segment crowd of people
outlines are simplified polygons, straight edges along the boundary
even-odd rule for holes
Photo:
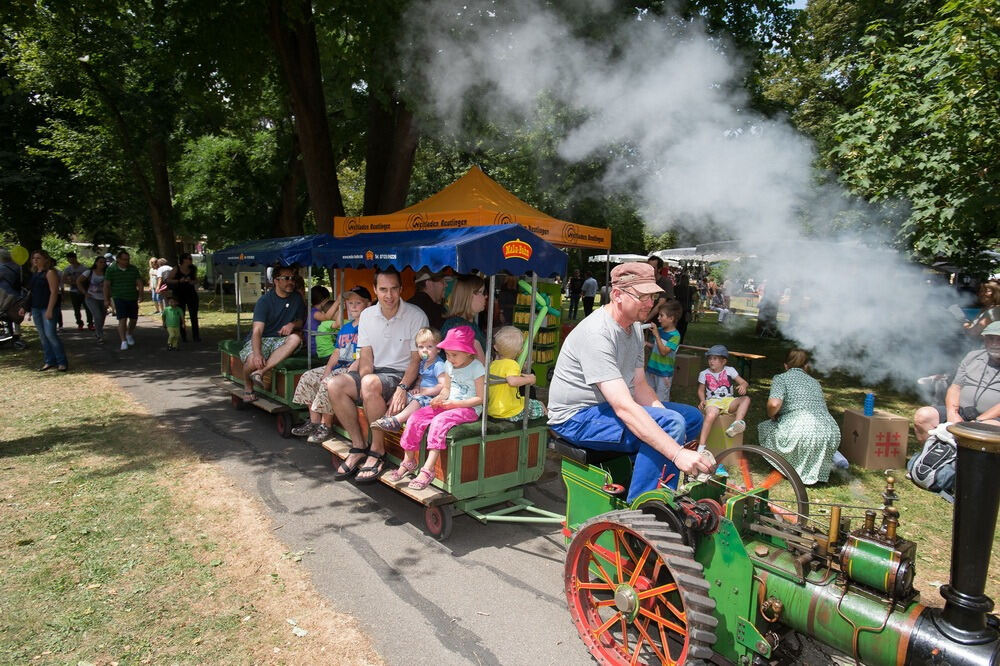
[[[273,268],[272,287],[255,304],[252,328],[239,355],[243,363],[245,401],[253,402],[266,374],[304,346],[326,362],[301,376],[293,401],[309,408],[309,419],[292,430],[314,444],[328,439],[335,418],[351,439],[351,449],[334,476],[371,484],[385,471],[385,433],[399,433],[406,457],[390,477],[396,482],[412,475],[411,488],[424,488],[435,480],[437,456],[451,427],[480,418],[484,408],[491,418],[518,420],[546,416],[554,433],[583,448],[621,451],[635,457],[630,499],[656,486],[664,472],[700,473],[715,469],[707,443],[713,425],[724,413],[730,420],[724,435],[733,438],[745,430],[750,404],[747,381],[729,364],[726,346],[713,344],[706,353],[707,368],[698,375],[698,406],[670,402],[675,359],[698,301],[728,313],[727,289],[703,274],[692,284],[685,272],[669,278],[659,257],[615,266],[595,310],[599,285],[593,274],[573,271],[567,285],[569,319],[576,319],[581,303],[584,317],[563,340],[545,405],[521,393],[536,380],[515,361],[524,343],[524,333],[511,325],[518,287],[515,276],[503,280],[497,293],[494,338],[487,341],[484,322],[489,301],[486,282],[478,275],[443,276],[423,269],[414,275],[416,293],[408,302],[401,300],[402,279],[394,269],[376,271],[373,293],[359,285],[332,298],[325,286],[313,287],[306,308],[304,283],[295,266]],[[115,315],[121,351],[131,348],[145,281],[126,250],[95,258],[89,268],[67,252],[68,265],[60,273],[48,253],[41,249],[30,254],[31,273],[21,311],[31,317],[40,337],[44,370],[68,371],[70,365],[59,334],[62,296],[67,293],[78,329],[87,328],[103,344],[107,313]],[[811,376],[807,351],[793,348],[785,360],[785,371],[773,377],[766,405],[767,418],[757,425],[759,445],[782,454],[807,485],[828,480],[841,435],[827,408],[820,384]],[[963,325],[970,339],[984,343],[964,356],[940,404],[920,408],[913,417],[918,443],[943,422],[983,421],[1000,423],[1000,285],[987,281],[978,292],[982,310]],[[150,258],[147,278],[152,301],[167,333],[167,349],[176,349],[187,339],[188,323],[194,341],[199,341],[197,273],[190,254],[181,254],[176,268],[162,259]],[[0,249],[0,292],[16,294],[21,286],[9,253]],[[429,454],[418,470],[418,448],[425,439]],[[485,395],[486,376],[502,381]],[[365,427],[359,422],[358,405],[364,406]],[[492,347],[490,368],[485,368],[487,346]]]

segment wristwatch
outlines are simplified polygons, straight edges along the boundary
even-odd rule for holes
[[[397,388],[401,388],[405,391],[409,391],[411,387],[407,384],[403,382],[401,382],[397,384]]]

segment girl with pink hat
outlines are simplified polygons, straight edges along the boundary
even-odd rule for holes
[[[418,466],[417,457],[421,441],[426,431],[427,437],[427,457],[417,476],[407,486],[412,489],[420,490],[429,486],[436,476],[435,470],[441,451],[447,447],[446,436],[452,426],[477,420],[481,415],[485,392],[485,366],[476,358],[475,333],[470,326],[459,326],[449,330],[437,347],[446,354],[444,385],[441,391],[428,406],[416,410],[408,419],[400,441],[405,454],[399,468],[388,474],[391,481],[397,482],[414,472]]]

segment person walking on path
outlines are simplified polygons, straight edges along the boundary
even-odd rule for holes
[[[190,321],[193,342],[200,342],[199,321],[198,317],[199,305],[199,298],[197,292],[197,268],[193,263],[192,255],[188,253],[182,253],[178,259],[178,266],[171,273],[167,280],[167,284],[171,289],[180,307],[185,310]],[[181,340],[187,342],[187,334],[186,327],[181,326]]]
[[[77,286],[85,295],[85,305],[92,316],[95,326],[95,336],[99,344],[104,344],[104,329],[107,311],[103,285],[105,277],[107,265],[106,259],[102,256],[98,256],[94,261],[90,269],[86,270],[77,280]]]
[[[581,291],[584,313],[584,317],[589,316],[593,310],[594,303],[598,288],[597,281],[590,272],[587,272],[581,287]]]
[[[58,306],[60,284],[58,274],[54,267],[50,256],[45,250],[36,250],[31,257],[33,273],[29,282],[31,316],[40,338],[43,351],[43,364],[38,370],[43,371],[55,368],[64,372],[68,370],[68,362],[62,342],[58,336],[55,311]]]
[[[80,276],[86,271],[87,267],[78,261],[76,252],[67,252],[65,258],[69,261],[69,265],[62,271],[62,281],[69,295],[78,330],[82,330],[84,326],[84,320],[81,314],[81,308],[86,316],[88,330],[94,331],[95,326],[92,314],[85,304],[85,292],[80,290],[77,283]]]
[[[118,330],[121,343],[120,348],[123,352],[135,344],[134,333],[138,317],[138,307],[144,287],[139,270],[130,263],[130,255],[125,249],[117,253],[115,263],[107,268],[103,285],[105,303],[110,303],[112,312],[118,320]]]
[[[579,303],[581,297],[583,280],[578,269],[574,269],[572,274],[567,283],[569,299],[569,305],[568,316],[569,320],[573,320],[577,319]]]
[[[171,296],[166,299],[166,304],[161,314],[161,318],[164,326],[168,334],[167,346],[167,350],[179,350],[180,336],[180,332],[182,328],[184,319],[184,313],[182,309],[178,307],[176,298]]]
[[[155,314],[163,314],[165,300],[162,293],[159,292],[160,276],[158,269],[158,259],[152,256],[149,260],[148,281],[151,300],[153,302]]]

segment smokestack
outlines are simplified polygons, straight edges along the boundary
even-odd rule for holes
[[[936,623],[942,632],[957,642],[969,645],[985,643],[998,640],[997,630],[987,626],[987,614],[993,609],[994,601],[984,594],[989,566],[1000,497],[1000,427],[977,422],[953,424],[948,429],[958,441],[956,489],[953,526],[951,582],[940,589],[946,603]]]

